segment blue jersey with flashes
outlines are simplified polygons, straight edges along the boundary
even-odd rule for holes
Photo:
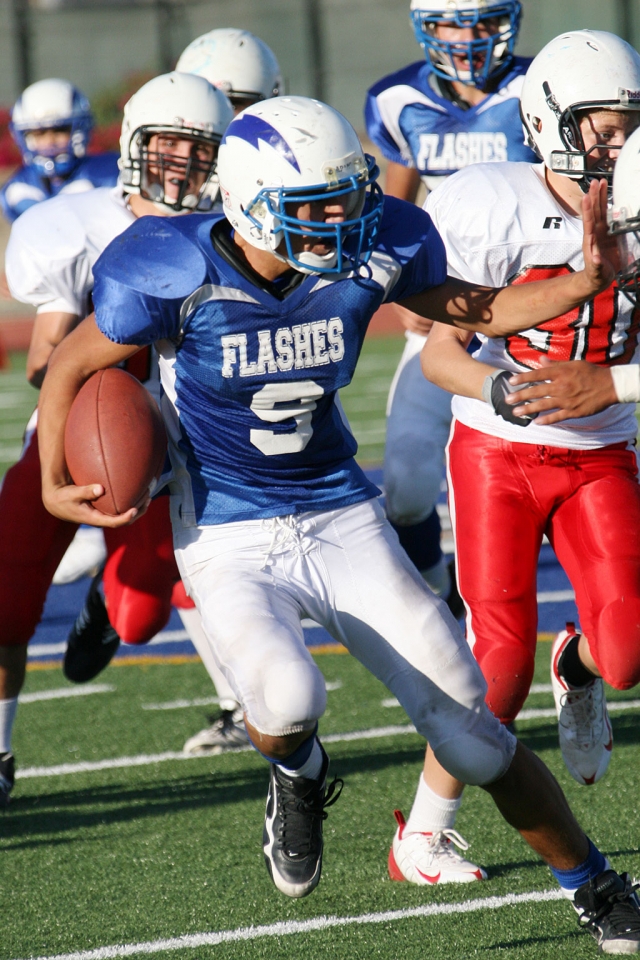
[[[118,153],[104,153],[85,157],[67,178],[50,180],[42,178],[33,166],[23,166],[10,178],[0,191],[0,205],[5,218],[10,222],[14,221],[31,206],[62,193],[76,193],[85,192],[97,187],[114,187],[118,178]]]
[[[467,108],[442,95],[442,81],[434,76],[428,63],[419,61],[378,81],[368,92],[365,107],[365,121],[368,135],[388,160],[416,169],[430,189],[437,185],[438,180],[472,163],[483,162],[515,161],[536,162],[536,156],[525,143],[519,108],[519,99],[524,77],[531,60],[515,57],[510,68],[497,82],[496,89],[478,104]]]
[[[446,258],[442,242],[428,215],[412,205],[388,197],[371,260],[357,274],[307,275],[285,295],[280,297],[233,266],[212,241],[212,229],[231,229],[220,217],[194,215],[184,218],[142,218],[113,241],[94,266],[94,302],[98,327],[112,341],[124,344],[157,343],[164,392],[163,405],[182,523],[208,525],[339,508],[379,494],[353,459],[358,447],[337,402],[337,391],[351,382],[368,323],[383,301],[400,300],[446,280]]]

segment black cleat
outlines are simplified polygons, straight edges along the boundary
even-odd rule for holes
[[[110,623],[104,602],[99,589],[102,578],[102,569],[92,581],[85,603],[68,637],[68,643],[63,664],[63,673],[71,682],[84,683],[93,679],[110,663],[120,644],[120,638]]]
[[[640,952],[640,903],[635,892],[638,885],[632,883],[628,873],[620,875],[610,869],[603,872],[579,888],[574,895],[574,905],[579,915],[579,923],[596,939],[601,952],[612,954],[635,954]]]
[[[299,898],[308,895],[317,885],[321,876],[323,844],[323,822],[327,816],[324,808],[334,804],[339,797],[344,782],[336,778],[326,789],[326,779],[329,763],[326,753],[321,746],[323,757],[322,771],[318,780],[290,777],[272,763],[263,834],[263,850],[268,871],[276,887],[287,896]]]
[[[6,809],[9,804],[10,793],[14,785],[15,777],[15,763],[13,755],[10,753],[0,754],[0,810]]]

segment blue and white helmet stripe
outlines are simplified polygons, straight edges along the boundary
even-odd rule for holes
[[[365,155],[355,132],[346,119],[331,107],[309,98],[283,97],[256,104],[241,113],[228,127],[219,152],[218,171],[225,214],[236,230],[252,245],[269,251],[302,272],[332,274],[358,269],[367,262],[373,250],[382,214],[383,194],[376,181],[379,172],[374,159]],[[294,205],[321,203],[331,199],[340,200],[346,218],[341,222],[301,219],[295,215]],[[323,254],[300,250],[298,238],[312,235],[329,250]]]

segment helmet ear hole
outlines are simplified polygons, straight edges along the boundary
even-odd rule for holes
[[[542,120],[537,117],[532,117],[531,122],[534,129],[537,133],[541,133],[542,129]]]

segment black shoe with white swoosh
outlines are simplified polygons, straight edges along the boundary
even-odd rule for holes
[[[323,841],[323,823],[327,816],[325,808],[334,804],[342,791],[343,781],[336,777],[327,790],[326,783],[329,759],[321,745],[323,760],[322,769],[318,780],[287,776],[276,764],[272,764],[263,835],[263,847],[266,865],[276,887],[287,896],[298,898],[306,896],[319,884],[322,865]]]

